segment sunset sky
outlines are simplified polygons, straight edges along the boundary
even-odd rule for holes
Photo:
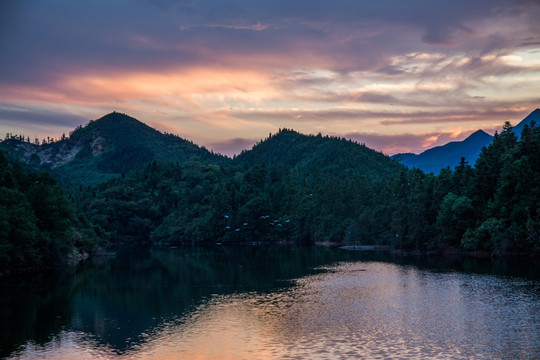
[[[431,0],[287,0],[258,1],[252,0],[100,0],[84,1],[62,0],[1,0],[0,8],[0,135],[10,132],[40,138],[59,135],[115,110],[126,113],[162,131],[173,133],[228,155],[238,152],[283,127],[311,134],[319,133],[350,138],[388,154],[410,151],[418,153],[427,148],[464,138],[479,128],[492,133],[508,120],[515,124],[540,105],[540,0],[478,0],[435,1]]]

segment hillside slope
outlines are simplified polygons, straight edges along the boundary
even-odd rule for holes
[[[522,131],[525,126],[526,125],[530,126],[533,121],[537,126],[540,125],[540,109],[538,108],[537,108],[526,117],[517,125],[513,128],[514,133],[518,136],[518,139],[520,136]]]
[[[11,156],[28,164],[33,168],[50,169],[63,185],[73,186],[97,183],[120,174],[141,168],[153,160],[169,162],[183,162],[195,158],[204,163],[224,164],[230,162],[229,158],[211,152],[177,136],[169,134],[164,134],[125,114],[114,112],[74,130],[69,137],[57,142],[41,145],[37,145],[13,139],[3,141],[1,145]]]
[[[327,175],[344,176],[350,175],[363,176],[370,180],[378,180],[393,177],[403,169],[402,165],[381,153],[375,151],[352,141],[339,138],[319,135],[304,135],[290,129],[282,129],[277,133],[258,143],[250,150],[245,151],[234,158],[234,162],[241,165],[246,169],[263,163],[267,166],[281,166],[295,170],[304,175],[309,175],[318,173]]]

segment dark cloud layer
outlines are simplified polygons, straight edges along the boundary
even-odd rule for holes
[[[84,117],[74,114],[67,113],[61,110],[54,111],[50,110],[44,110],[41,108],[29,108],[17,106],[10,106],[0,105],[0,118],[2,123],[15,125],[18,124],[23,123],[27,125],[35,125],[47,127],[59,127],[74,128],[77,126],[87,123],[89,119],[85,119]]]
[[[3,49],[0,74],[3,81],[19,82],[46,81],[56,78],[66,72],[111,69],[122,71],[132,68],[147,69],[195,64],[227,62],[228,55],[276,54],[291,55],[291,60],[301,66],[310,62],[310,57],[300,58],[301,54],[317,54],[316,58],[325,58],[337,70],[352,71],[375,66],[386,56],[402,52],[404,47],[412,51],[420,51],[434,44],[443,46],[442,51],[452,51],[443,47],[458,44],[461,34],[465,37],[476,31],[472,24],[488,18],[497,20],[516,16],[529,10],[535,1],[486,0],[474,1],[459,0],[450,2],[385,0],[374,2],[362,2],[350,0],[272,1],[267,2],[206,0],[200,1],[160,1],[96,0],[85,2],[62,0],[51,1],[7,0],[1,6],[3,24],[1,42]],[[482,46],[488,51],[496,43],[499,51],[521,45],[528,39],[513,39],[499,34],[495,39],[486,37],[482,44],[474,43],[476,51]]]

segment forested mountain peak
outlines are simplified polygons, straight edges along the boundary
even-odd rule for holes
[[[403,167],[396,161],[392,160],[387,156],[368,148],[364,145],[342,138],[320,135],[305,135],[290,129],[285,128],[280,130],[275,134],[271,134],[265,139],[254,145],[252,149],[244,151],[233,160],[248,169],[264,163],[269,166],[282,166],[296,170],[303,174],[307,175],[320,173],[338,176],[351,175],[364,176],[368,179],[375,180],[394,177]]]
[[[161,133],[138,120],[125,114],[113,112],[96,120],[92,120],[85,126],[80,126],[70,133],[69,137],[63,135],[61,140],[44,142],[40,145],[28,143],[23,140],[11,139],[2,143],[2,147],[13,157],[41,170],[49,170],[65,185],[93,184],[106,180],[110,177],[141,168],[153,160],[168,162],[184,162],[195,158],[204,163],[224,164],[230,162],[229,158],[212,152],[189,141],[172,134]]]
[[[70,137],[57,142],[27,146],[53,152],[62,147],[78,149],[73,159],[51,171],[64,183],[93,185],[68,189],[68,196],[82,216],[74,216],[72,225],[77,228],[88,221],[95,233],[117,243],[168,243],[280,241],[310,242],[321,241],[388,245],[404,249],[443,249],[447,247],[503,253],[510,251],[540,251],[540,221],[538,212],[540,161],[540,128],[532,126],[525,127],[520,140],[507,122],[490,144],[483,147],[474,168],[463,159],[455,169],[445,168],[436,176],[424,173],[418,169],[409,170],[383,154],[347,139],[320,135],[305,135],[289,129],[281,129],[233,159],[222,157],[175,136],[161,133],[127,116],[113,113],[76,130]],[[59,193],[46,193],[54,182],[31,175],[26,176],[17,162],[10,163],[0,156],[0,188],[4,195],[0,200],[0,229],[20,229],[20,212],[26,214],[28,227],[36,230],[67,217],[59,214],[47,221],[31,219],[33,204],[43,219],[62,203]],[[0,245],[18,241],[20,234],[0,232]],[[468,137],[468,141],[489,136],[480,130]],[[50,244],[45,237],[38,247],[47,248]],[[43,206],[51,199],[55,199],[52,208]],[[24,143],[19,139],[10,139],[9,143]],[[219,166],[219,160],[234,166]]]
[[[73,131],[70,136],[70,139],[76,142],[82,142],[95,139],[100,136],[105,136],[113,140],[120,140],[125,141],[127,136],[134,135],[137,137],[146,136],[157,136],[162,135],[160,132],[150,127],[138,120],[125,114],[116,112],[112,112],[96,120],[92,120],[84,127],[80,126]]]

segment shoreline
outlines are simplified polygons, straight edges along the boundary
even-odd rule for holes
[[[276,242],[266,241],[247,241],[199,243],[170,243],[152,244],[148,243],[141,246],[135,246],[136,249],[141,250],[148,249],[155,246],[162,248],[172,248],[193,247],[200,246],[204,247],[239,246],[270,246],[274,245],[283,246],[315,246],[337,248],[348,251],[385,252],[406,257],[431,257],[454,258],[465,257],[483,259],[517,259],[521,258],[534,259],[540,258],[540,252],[512,252],[501,254],[494,254],[484,250],[468,251],[457,248],[444,248],[424,250],[406,249],[396,249],[389,245],[345,245],[341,243],[325,241],[326,242],[298,243],[286,240]],[[69,256],[64,264],[31,267],[15,269],[7,269],[0,271],[0,278],[23,275],[35,274],[76,267],[81,264],[92,259],[103,257],[115,256],[117,251],[123,249],[133,249],[133,245],[122,244],[114,246],[114,250],[106,250],[102,248],[93,253],[84,252]]]

